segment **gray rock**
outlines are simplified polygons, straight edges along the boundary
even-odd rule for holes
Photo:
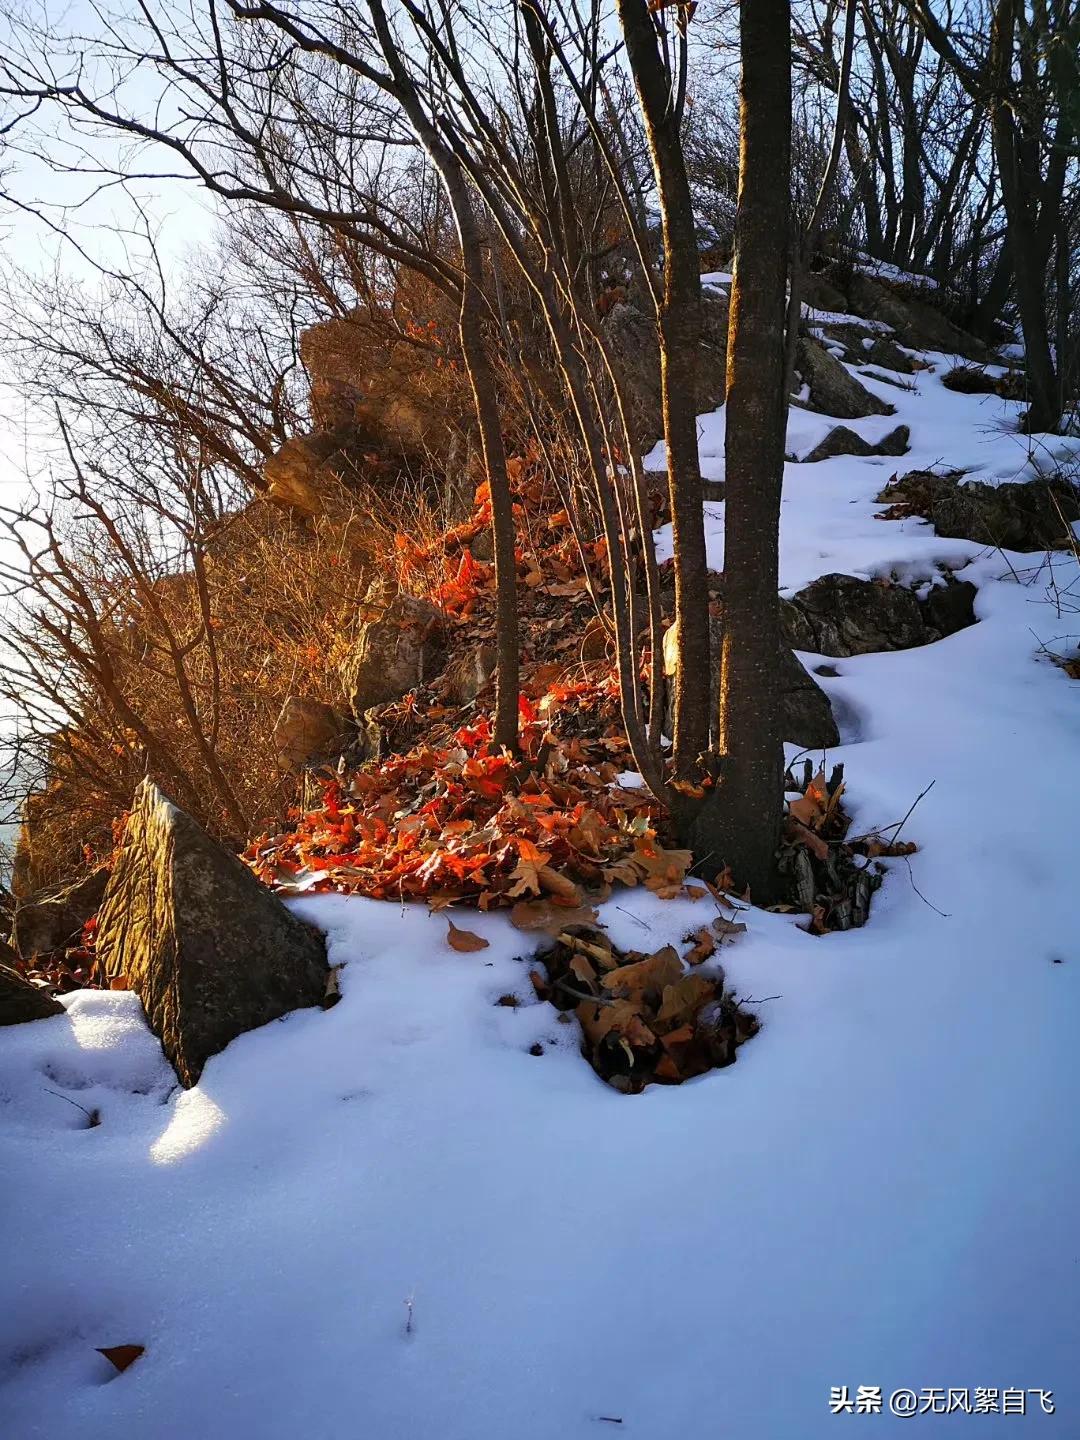
[[[425,600],[399,593],[387,600],[379,599],[380,614],[365,625],[353,650],[343,666],[342,677],[352,714],[359,723],[372,707],[397,699],[438,675],[445,664],[447,643],[444,611]]]
[[[879,456],[897,456],[905,454],[909,447],[910,431],[907,425],[899,425],[876,444],[872,444],[845,426],[833,427],[821,442],[803,457],[803,463],[813,463],[843,455],[862,457]]]
[[[148,778],[139,786],[99,917],[98,954],[110,978],[126,975],[128,986],[139,995],[151,1026],[184,1087],[196,1084],[207,1060],[239,1036],[299,1008],[318,1004],[325,993],[328,972],[323,938],[301,922],[236,857],[212,840],[190,816],[176,808]]]
[[[780,676],[782,733],[785,740],[807,749],[829,748],[840,743],[839,734],[828,697],[790,650],[782,646]],[[710,632],[713,679],[714,712],[718,709],[720,673],[719,665],[723,633],[722,606],[715,601],[710,614]],[[664,673],[670,677],[675,673],[677,626],[672,624],[664,635]],[[672,697],[669,685],[667,726],[670,732],[672,722],[670,712]]]
[[[781,622],[784,638],[792,648],[837,657],[911,648],[935,641],[974,622],[973,600],[976,592],[973,584],[951,580],[933,589],[921,603],[911,589],[885,581],[869,580],[838,574],[823,575],[782,605]]]
[[[859,315],[886,323],[895,331],[900,341],[911,348],[956,353],[975,360],[983,360],[987,349],[980,341],[955,325],[933,304],[906,291],[902,294],[879,279],[857,271],[853,274],[849,288],[850,304]]]
[[[619,302],[614,305],[603,319],[601,328],[627,399],[630,425],[636,441],[644,450],[663,435],[662,394],[659,348],[655,318],[630,303]],[[697,369],[696,409],[699,414],[711,411],[721,404],[725,395],[726,341],[728,303],[725,296],[707,292],[703,297],[702,310],[703,332]]]
[[[301,770],[307,765],[335,758],[347,742],[347,718],[335,707],[311,697],[290,696],[285,701],[275,724],[271,739],[279,762],[286,770]]]
[[[886,415],[894,413],[894,408],[873,395],[854,378],[843,364],[815,339],[803,337],[798,340],[796,363],[799,374],[810,390],[809,409],[840,418],[860,418],[872,415]]]
[[[931,472],[912,471],[890,484],[878,498],[892,507],[894,515],[917,514],[929,520],[939,535],[1026,553],[1071,547],[1069,528],[1080,516],[1080,490],[1062,478],[990,486],[981,482],[961,483],[962,475],[938,475]]]
[[[83,926],[96,912],[105,890],[108,877],[106,870],[98,870],[71,884],[51,887],[21,901],[16,907],[12,937],[12,944],[24,960],[63,949],[67,945],[77,943]]]
[[[19,1024],[45,1018],[64,1013],[64,1007],[53,997],[43,990],[26,981],[19,973],[6,965],[0,964],[0,1026]]]

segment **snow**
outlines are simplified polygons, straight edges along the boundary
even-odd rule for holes
[[[845,422],[872,440],[902,422],[913,430],[909,456],[787,465],[782,527],[782,581],[789,591],[830,570],[930,581],[946,565],[976,582],[978,624],[922,649],[838,660],[826,686],[837,705],[857,830],[897,821],[933,781],[905,828],[919,852],[894,861],[865,930],[811,939],[791,917],[751,911],[748,932],[721,952],[729,978],[766,1022],[731,1069],[629,1098],[605,1087],[577,1054],[575,1030],[530,997],[529,940],[498,914],[455,916],[491,946],[463,956],[445,945],[446,920],[419,908],[337,897],[301,897],[291,907],[326,930],[343,997],[332,1011],[301,1011],[232,1043],[187,1094],[178,1091],[132,995],[83,993],[65,1000],[67,1015],[6,1030],[0,1041],[0,1141],[8,1207],[0,1325],[0,1402],[5,1440],[102,1440],[106,1437],[429,1440],[717,1434],[748,1440],[811,1440],[834,1433],[829,1387],[995,1387],[1053,1389],[1059,1416],[987,1417],[977,1428],[1076,1433],[1080,1274],[1075,1222],[1080,1200],[1080,973],[1075,898],[1080,689],[1038,649],[1080,625],[1053,602],[1080,578],[1073,558],[1011,555],[935,535],[922,521],[875,521],[876,493],[893,472],[936,464],[999,482],[1076,453],[1080,442],[1015,434],[1016,405],[941,387],[951,357],[935,356],[910,393],[866,382],[898,408],[894,417]],[[711,918],[712,900],[662,902],[643,891],[620,891],[601,912],[616,944],[650,950]],[[704,473],[723,476],[723,412],[700,418]],[[803,455],[835,422],[794,410],[788,448]],[[117,1375],[94,1347],[145,1344],[132,1368]],[[950,1435],[965,1427],[952,1416],[920,1414],[914,1433]],[[708,504],[710,560],[720,563],[724,504]],[[872,1422],[875,1435],[905,1430],[888,1412]]]

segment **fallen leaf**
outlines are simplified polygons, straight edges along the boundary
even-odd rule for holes
[[[98,1347],[98,1352],[108,1359],[118,1372],[123,1372],[133,1364],[145,1351],[145,1346],[134,1344],[126,1344],[110,1347]]]
[[[448,919],[448,931],[447,940],[452,949],[459,952],[475,952],[489,947],[489,941],[474,933],[455,926],[453,922]]]

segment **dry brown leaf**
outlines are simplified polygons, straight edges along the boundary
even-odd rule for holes
[[[145,1351],[145,1346],[134,1344],[126,1344],[117,1346],[103,1347],[97,1347],[99,1352],[113,1365],[117,1371],[121,1373],[131,1366]]]
[[[448,920],[448,929],[447,940],[452,949],[459,952],[475,952],[489,947],[490,941],[474,933],[455,926],[453,922]]]
[[[594,983],[597,977],[595,969],[586,956],[576,953],[570,959],[568,969],[579,981],[588,986]]]
[[[696,965],[702,963],[713,955],[716,949],[716,942],[712,934],[707,928],[703,927],[694,933],[695,944],[683,958],[689,965]]]
[[[663,1024],[665,1028],[689,1024],[703,1004],[715,997],[715,984],[702,975],[691,974],[665,986],[661,1005],[657,1015],[657,1024]]]
[[[639,1006],[658,1003],[665,987],[681,978],[684,972],[682,962],[673,947],[667,946],[644,960],[619,967],[608,972],[603,978],[602,983],[607,990],[616,995],[632,999]]]
[[[519,900],[512,908],[509,916],[511,923],[517,929],[528,932],[545,932],[556,936],[569,925],[595,925],[599,913],[594,909],[583,907],[572,908],[556,904],[549,899]]]
[[[712,923],[712,928],[716,934],[722,936],[746,933],[747,929],[746,923],[730,921],[722,916],[717,916]]]

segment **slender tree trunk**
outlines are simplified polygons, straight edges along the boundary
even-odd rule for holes
[[[718,792],[699,812],[696,849],[731,867],[737,884],[749,885],[754,900],[766,903],[776,895],[776,856],[783,805],[783,754],[779,718],[779,520],[785,439],[784,322],[789,216],[791,97],[790,0],[741,0],[740,171],[728,354],[727,394],[725,619],[721,661],[719,731],[721,766]]]
[[[680,777],[690,777],[708,744],[711,686],[707,570],[696,418],[697,371],[700,360],[701,314],[700,272],[695,221],[673,94],[674,83],[659,51],[655,21],[645,0],[618,0],[618,11],[641,108],[660,197],[664,251],[664,290],[659,316],[663,416],[675,559],[675,602],[678,627],[678,650],[674,700],[675,770]]]
[[[998,0],[992,26],[990,64],[994,94],[992,102],[992,134],[1001,182],[1010,254],[1012,258],[1017,303],[1024,340],[1026,369],[1030,398],[1025,428],[1030,432],[1053,430],[1060,419],[1059,395],[1047,323],[1046,249],[1040,246],[1033,201],[1020,161],[1016,124],[1009,102],[1016,9],[1016,0]]]

